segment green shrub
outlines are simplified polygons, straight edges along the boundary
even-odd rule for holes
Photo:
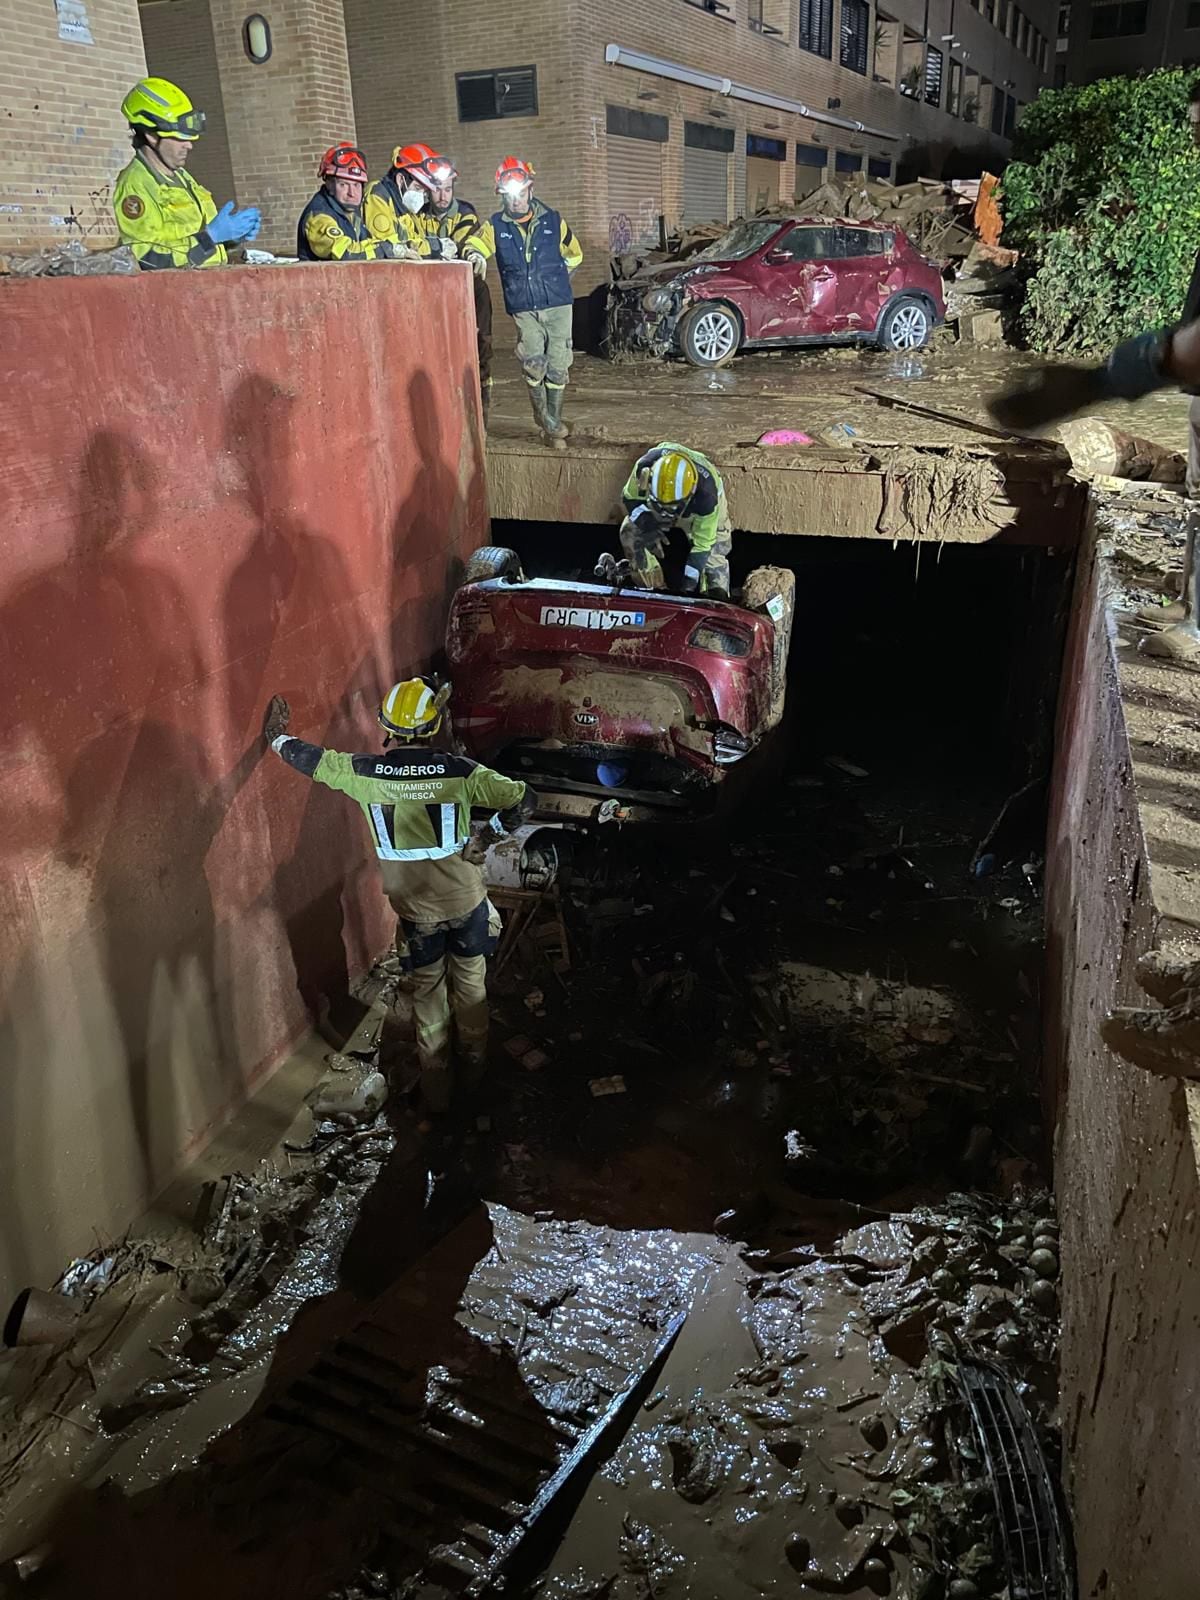
[[[1022,251],[1025,296],[1021,325],[1030,344],[1043,351],[1073,354],[1106,349],[1125,336],[1178,319],[1200,243],[1200,161],[1187,124],[1187,94],[1195,74],[1163,69],[1139,78],[1117,78],[1046,92],[1026,108],[1017,131],[1013,159],[1003,176],[1004,243]]]

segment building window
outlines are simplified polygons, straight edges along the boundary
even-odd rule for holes
[[[869,0],[842,0],[840,61],[843,67],[863,75],[867,73],[870,12]]]
[[[931,106],[940,106],[941,102],[943,70],[943,53],[931,45],[927,52],[924,77],[924,101]]]
[[[832,28],[833,0],[799,0],[799,31],[798,40],[800,48],[827,58],[832,57]]]
[[[456,84],[459,122],[469,122],[538,115],[538,103],[536,66],[528,66],[520,68],[456,74]]]
[[[874,41],[873,78],[875,82],[895,86],[899,64],[901,25],[897,20],[877,11],[874,26]]]
[[[1053,78],[1053,88],[1058,89],[1065,88],[1067,64],[1065,60],[1060,60],[1056,62]]]
[[[751,30],[768,37],[783,39],[786,22],[786,8],[787,0],[748,0],[748,24]]]
[[[925,47],[923,39],[909,29],[905,27],[901,47],[899,90],[906,97],[920,99],[924,67]]]
[[[1147,0],[1117,0],[1117,4],[1109,0],[1102,4],[1095,4],[1092,9],[1091,26],[1091,38],[1097,39],[1138,36],[1146,33],[1148,9]]]
[[[1007,139],[1012,139],[1019,108],[1014,96],[1006,95],[1003,130],[1003,136]]]
[[[1064,5],[1059,8],[1058,14],[1057,33],[1059,38],[1064,38],[1068,37],[1070,14],[1070,5]]]
[[[990,130],[993,134],[1001,135],[1003,131],[1005,94],[998,86],[992,86],[990,109]]]
[[[836,151],[835,156],[835,170],[840,173],[857,173],[862,171],[862,154],[852,152]]]
[[[979,74],[968,69],[964,73],[964,88],[961,114],[963,122],[976,125],[980,119],[981,83]]]
[[[947,104],[946,108],[949,114],[956,117],[960,115],[962,98],[963,66],[957,61],[951,58]]]
[[[1009,0],[995,0],[995,12],[994,21],[997,28],[1003,35],[1006,31],[1009,13]]]
[[[828,148],[821,145],[804,145],[797,143],[795,151],[795,159],[797,167],[807,167],[824,170],[828,161]]]
[[[885,157],[869,157],[868,162],[868,176],[890,182],[892,176],[893,166],[891,158]]]
[[[733,23],[735,19],[731,14],[731,6],[723,0],[685,0],[685,3],[719,17],[723,20]]]

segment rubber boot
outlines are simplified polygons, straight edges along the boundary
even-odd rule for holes
[[[548,421],[546,432],[552,440],[562,441],[568,437],[569,429],[563,422],[562,417],[565,388],[547,385],[545,390]]]
[[[530,383],[528,389],[531,407],[538,429],[544,436],[549,437],[546,392],[543,383],[534,384]]]

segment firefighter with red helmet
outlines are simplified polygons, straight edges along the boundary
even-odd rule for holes
[[[368,191],[365,213],[370,232],[381,238],[397,236],[425,259],[456,260],[462,245],[479,227],[479,218],[473,207],[455,197],[456,170],[448,159],[424,143],[395,147],[390,168]],[[486,279],[476,274],[473,280],[482,411],[485,427],[489,417],[491,392],[492,302]]]
[[[411,254],[394,234],[384,237],[372,236],[363,213],[363,198],[368,175],[365,158],[358,147],[344,142],[331,147],[320,160],[318,171],[322,185],[299,218],[297,233],[297,255],[304,261],[358,261],[401,258]]]
[[[529,388],[534,417],[547,441],[561,448],[568,431],[562,421],[563,399],[572,357],[573,292],[570,279],[582,261],[582,248],[564,218],[533,195],[534,167],[515,156],[505,157],[496,172],[496,187],[502,206],[463,243],[463,253],[481,279],[486,274],[487,260],[495,256],[506,308],[518,329],[517,353]]]

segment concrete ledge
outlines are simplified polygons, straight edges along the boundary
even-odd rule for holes
[[[952,455],[950,446],[871,452],[807,449],[804,454],[735,446],[710,452],[726,478],[732,520],[736,529],[787,535],[854,537],[885,540],[927,538],[940,542],[1018,544],[1070,548],[1077,542],[1084,521],[1086,493],[1069,475],[1068,458],[1055,450],[959,451]],[[489,510],[493,518],[599,524],[618,522],[621,489],[641,443],[620,445],[571,444],[562,452],[535,443],[492,437],[488,449]],[[893,501],[921,476],[927,480],[915,501],[932,505],[930,517],[893,512]],[[937,491],[938,476],[964,471],[976,480],[955,506]]]

